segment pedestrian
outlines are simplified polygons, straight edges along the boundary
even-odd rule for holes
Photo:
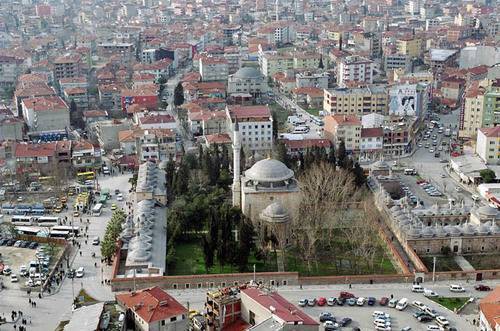
[[[29,323],[31,326],[31,317],[29,317]]]
[[[350,283],[349,285],[349,289],[352,289],[352,285]]]
[[[394,297],[393,294],[390,295],[391,299],[395,298]]]
[[[29,302],[31,305],[31,298],[29,298]]]
[[[13,327],[16,331],[17,328],[17,325],[15,324],[14,323]]]
[[[82,256],[82,251],[79,252],[80,256]]]
[[[36,302],[34,302],[34,308],[36,308]]]

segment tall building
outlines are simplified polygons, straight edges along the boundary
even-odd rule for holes
[[[352,88],[348,89],[344,88],[330,89],[325,89],[324,94],[323,107],[324,111],[330,114],[337,115],[345,114],[350,115],[356,115],[360,116],[371,113],[386,114],[388,105],[387,92],[386,88],[382,86],[371,85],[363,88]]]
[[[273,121],[270,109],[267,105],[247,106],[231,105],[226,107],[226,113],[230,123],[229,127],[231,131],[235,130],[237,121],[241,140],[241,144],[247,156],[249,156],[255,153],[265,156],[272,150],[273,142],[273,136],[272,131]]]
[[[56,80],[63,78],[71,78],[81,76],[81,67],[82,65],[81,56],[77,54],[67,54],[62,56],[55,59],[54,64],[54,76]]]
[[[324,129],[325,137],[333,142],[336,148],[338,148],[341,141],[344,141],[346,151],[353,154],[359,151],[361,139],[361,131],[362,127],[361,122],[356,115],[329,115],[324,117]]]
[[[374,64],[372,60],[359,56],[348,56],[340,59],[337,69],[337,80],[339,86],[344,87],[350,82],[365,83],[369,84],[373,83]]]
[[[500,127],[493,127],[491,128],[481,128],[477,131],[476,152],[479,156],[486,164],[490,164],[495,165],[499,163],[500,157]]]

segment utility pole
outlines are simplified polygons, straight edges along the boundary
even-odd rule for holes
[[[256,266],[257,265],[253,264],[253,279],[255,285],[256,282]]]
[[[434,284],[435,281],[435,272],[436,262],[436,258],[434,255],[433,260],[433,267],[432,280]]]

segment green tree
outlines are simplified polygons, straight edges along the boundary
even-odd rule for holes
[[[109,263],[112,257],[116,251],[116,242],[122,230],[122,223],[125,221],[126,215],[124,211],[120,209],[113,212],[111,219],[107,224],[104,237],[101,243],[101,253],[102,257],[106,259]]]
[[[175,172],[175,163],[173,160],[169,160],[166,166],[165,172],[167,189],[169,193],[172,193],[173,191],[173,184]]]
[[[279,125],[278,118],[275,111],[273,111],[272,114],[272,118],[273,122],[272,125],[272,129],[273,139],[276,141],[278,139],[278,135]]]
[[[72,99],[70,103],[70,108],[69,106],[70,114],[70,125],[74,127],[74,128],[78,128],[82,129],[84,128],[83,113],[77,106],[74,100]]]
[[[480,175],[484,183],[491,183],[495,181],[496,177],[496,175],[494,171],[490,169],[485,169],[480,171]]]
[[[323,61],[323,57],[321,55],[318,67],[319,69],[323,69],[324,67]]]
[[[358,162],[356,162],[352,171],[354,176],[354,181],[357,187],[359,187],[363,186],[366,182],[366,177],[364,173],[364,171],[361,167]]]
[[[290,168],[291,164],[291,161],[289,156],[287,152],[287,149],[284,143],[282,142],[278,142],[275,147],[274,154],[275,159],[276,159],[282,162],[288,167]]]
[[[337,157],[337,163],[341,168],[346,169],[347,158],[348,158],[346,150],[345,143],[343,140],[341,140],[338,147],[337,154],[336,159]]]
[[[243,272],[247,271],[248,264],[248,260],[252,250],[255,246],[254,243],[255,231],[250,221],[243,217],[242,221],[240,222],[239,229],[239,233],[238,250],[236,262],[239,272]]]
[[[189,168],[185,162],[183,161],[180,165],[174,177],[174,183],[173,185],[174,195],[180,195],[186,192],[187,192],[188,188],[189,180],[189,175],[190,173]]]
[[[332,145],[330,148],[328,155],[328,163],[330,163],[333,167],[335,171],[336,169],[336,165],[337,159],[336,159],[334,146]]]
[[[184,102],[184,91],[181,82],[179,82],[175,88],[174,91],[174,105],[177,107],[183,104]]]

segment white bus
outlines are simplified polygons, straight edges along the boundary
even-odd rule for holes
[[[36,221],[39,226],[54,226],[59,224],[60,222],[60,221],[59,217],[45,216],[41,216],[39,217],[35,217],[36,219]]]
[[[38,227],[26,226],[16,226],[15,228],[18,233],[21,234],[36,236],[39,234],[40,230]]]
[[[102,212],[103,205],[100,203],[96,204],[92,209],[92,215],[98,217],[96,216],[100,216]]]
[[[295,134],[304,134],[309,132],[310,130],[308,126],[299,126],[295,127],[292,133]]]
[[[67,231],[74,234],[75,237],[79,236],[79,233],[80,231],[78,226],[55,226],[51,228],[51,232],[54,231]]]
[[[12,216],[11,221],[12,224],[15,225],[32,225],[33,221],[33,217],[31,216],[24,216],[14,215],[16,216]]]
[[[49,232],[49,237],[54,238],[62,238],[66,239],[70,237],[70,233],[69,231],[65,231],[53,230]]]

